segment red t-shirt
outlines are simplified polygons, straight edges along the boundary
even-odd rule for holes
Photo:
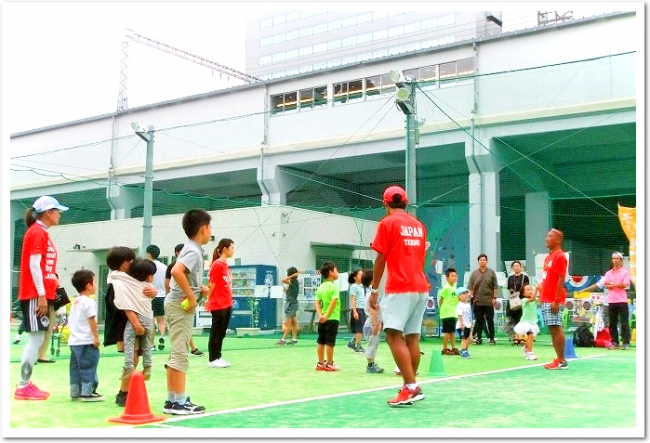
[[[542,293],[540,298],[540,302],[553,303],[556,297],[558,284],[558,277],[563,283],[567,272],[567,261],[563,250],[560,250],[548,255],[545,259],[543,267],[542,284]],[[564,304],[566,300],[566,291],[563,284],[561,291],[560,304]]]
[[[30,268],[30,256],[36,254],[41,254],[41,259],[40,266],[43,277],[43,281],[47,300],[54,300],[57,286],[56,277],[57,251],[45,227],[38,222],[34,222],[27,230],[24,236],[21,255],[19,286],[19,300],[26,300],[39,297],[33,280]]]
[[[209,281],[214,285],[211,293],[205,305],[205,309],[208,311],[226,309],[232,307],[232,294],[231,287],[232,275],[226,262],[222,260],[218,259],[213,262],[209,271]]]
[[[429,292],[429,286],[424,271],[426,232],[424,225],[411,215],[405,212],[399,212],[387,216],[381,220],[377,230],[376,236],[371,245],[372,249],[385,255],[388,276],[385,291],[390,294],[410,292]]]

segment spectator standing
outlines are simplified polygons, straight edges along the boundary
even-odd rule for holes
[[[618,325],[619,319],[621,324],[622,349],[625,350],[629,349],[631,336],[629,322],[629,312],[628,297],[626,289],[630,285],[631,281],[629,272],[623,266],[623,254],[615,251],[612,255],[612,261],[613,267],[604,275],[604,285],[608,290],[608,305],[609,327],[610,334],[612,338],[612,344],[608,349],[619,349],[619,338]]]
[[[495,272],[487,266],[488,259],[486,254],[482,253],[477,257],[479,268],[472,272],[469,279],[468,288],[473,301],[473,309],[475,322],[473,332],[476,344],[482,344],[482,334],[485,322],[487,325],[487,332],[490,345],[495,345],[494,334],[494,308],[498,294],[499,288]]]

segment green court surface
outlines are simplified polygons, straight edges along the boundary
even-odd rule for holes
[[[458,356],[431,356],[441,350],[441,339],[427,339],[420,343],[423,352],[418,379],[426,396],[424,400],[409,406],[389,407],[386,401],[395,396],[402,379],[393,373],[394,364],[386,343],[380,343],[376,362],[387,370],[382,374],[366,374],[365,356],[352,352],[345,344],[349,335],[341,333],[335,349],[335,362],[342,370],[330,373],[315,371],[316,355],[315,336],[302,335],[297,346],[276,347],[277,336],[239,338],[229,336],[225,339],[223,357],[233,365],[225,369],[207,368],[208,357],[191,357],[186,391],[194,403],[206,406],[207,412],[202,415],[177,417],[162,414],[162,406],[166,398],[165,364],[169,349],[153,352],[153,377],[145,384],[151,410],[155,415],[168,417],[166,421],[139,426],[142,430],[196,433],[202,429],[268,430],[266,436],[281,436],[273,431],[326,428],[351,430],[349,436],[364,430],[411,428],[419,431],[418,436],[436,436],[436,432],[478,429],[498,430],[513,429],[600,430],[603,437],[612,429],[620,435],[642,435],[643,423],[638,422],[637,408],[644,410],[644,398],[637,382],[637,349],[609,351],[602,348],[576,348],[578,358],[570,360],[567,371],[547,371],[541,366],[555,356],[548,336],[539,336],[535,344],[538,361],[526,361],[520,349],[501,337],[496,346],[470,346],[471,359],[462,359]],[[14,429],[56,428],[69,429],[106,428],[106,436],[125,425],[110,424],[106,419],[123,414],[123,409],[114,404],[123,358],[113,347],[103,348],[99,366],[100,392],[106,396],[106,402],[94,403],[72,402],[68,397],[68,348],[63,343],[56,364],[37,364],[33,377],[35,384],[52,393],[48,400],[39,402],[13,400],[13,388],[19,380],[19,360],[23,345],[11,345],[10,382],[10,427]],[[196,336],[199,349],[207,350],[207,336]]]

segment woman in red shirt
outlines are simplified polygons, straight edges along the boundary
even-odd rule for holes
[[[232,276],[227,263],[227,259],[233,257],[235,249],[234,241],[230,239],[225,238],[220,240],[213,253],[213,260],[209,272],[209,286],[211,290],[209,298],[205,305],[205,309],[211,312],[212,320],[210,335],[208,344],[209,356],[209,362],[207,366],[217,368],[226,368],[231,364],[222,358],[222,346],[226,333],[232,311],[232,293],[231,288]]]
[[[26,210],[25,221],[27,228],[23,241],[20,265],[19,290],[18,296],[23,314],[23,329],[29,334],[21,360],[21,380],[15,391],[14,398],[18,400],[46,400],[51,393],[39,389],[31,381],[32,371],[38,357],[39,349],[43,343],[50,323],[50,313],[53,309],[57,286],[56,266],[57,262],[57,251],[47,231],[48,228],[58,224],[61,217],[60,213],[69,209],[50,196],[42,196],[34,202],[33,207]]]

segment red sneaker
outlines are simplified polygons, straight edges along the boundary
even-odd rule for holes
[[[316,370],[319,371],[326,371],[326,364],[324,363],[319,363],[321,362],[317,363]]]
[[[546,369],[553,370],[564,370],[568,369],[568,365],[566,361],[560,361],[560,360],[556,358],[551,362],[544,365],[545,370]]]
[[[332,362],[333,363],[328,363],[324,366],[326,366],[326,371],[339,371],[340,369],[340,367],[336,365]]]
[[[15,400],[45,400],[50,396],[50,392],[43,391],[38,388],[32,383],[28,382],[25,386],[17,387],[14,396]]]
[[[387,401],[390,406],[409,405],[416,401],[423,400],[425,396],[419,386],[415,391],[412,391],[408,388],[405,385],[398,393],[397,397],[396,397]]]

